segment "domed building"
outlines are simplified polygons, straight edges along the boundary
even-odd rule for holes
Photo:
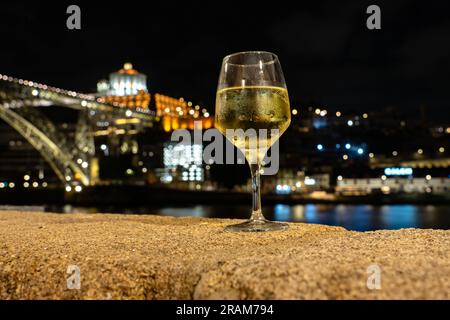
[[[132,63],[125,63],[122,69],[119,70],[110,74],[109,81],[105,80],[100,80],[97,84],[97,93],[105,103],[117,104],[123,107],[133,108],[148,109],[150,102],[150,95],[147,89],[147,78],[145,74],[140,73],[134,69]]]
[[[124,96],[137,95],[140,91],[147,92],[147,78],[145,74],[140,74],[137,70],[133,69],[133,65],[130,63],[125,63],[122,69],[116,72],[111,73],[109,79],[110,90],[110,94],[116,96]]]
[[[202,120],[203,129],[207,129],[213,127],[213,118],[205,108],[198,105],[194,106],[192,102],[187,101],[183,98],[176,98],[158,93],[153,93],[153,99],[147,88],[147,76],[134,69],[132,64],[128,62],[123,65],[123,68],[110,74],[109,80],[100,80],[97,84],[97,94],[104,103],[115,104],[122,107],[135,109],[147,112],[150,108],[160,120],[164,131],[169,132],[180,128],[187,129],[194,129],[194,121]]]

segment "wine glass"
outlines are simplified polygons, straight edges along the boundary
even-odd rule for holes
[[[227,231],[240,231],[255,232],[281,230],[287,229],[288,225],[284,223],[272,222],[265,219],[261,210],[260,178],[262,162],[267,151],[288,127],[290,123],[290,108],[288,94],[282,70],[277,56],[273,53],[261,51],[250,51],[236,53],[226,56],[223,60],[218,86],[216,98],[215,127],[232,143],[243,152],[250,166],[252,183],[252,200],[253,204],[251,218],[246,222],[225,227]]]

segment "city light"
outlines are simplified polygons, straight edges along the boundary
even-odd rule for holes
[[[390,192],[390,187],[388,186],[383,186],[382,185],[381,190],[384,194],[389,194]]]
[[[291,192],[291,190],[290,186],[289,186],[285,184],[286,185],[277,185],[276,188],[277,193],[283,194],[287,194]]]
[[[175,145],[169,144],[164,147],[163,161],[165,167],[163,176],[172,176],[174,172],[178,171],[178,177],[181,172],[181,181],[203,181],[204,177],[204,172],[202,166],[202,154],[203,150],[201,144],[187,145]]]
[[[139,124],[141,122],[140,119],[134,118],[129,119],[119,118],[120,119],[116,119],[115,122],[117,125],[134,124]]]
[[[306,176],[304,181],[305,185],[311,186],[316,184],[316,183],[315,179],[307,177]]]
[[[169,175],[164,175],[166,176],[163,176],[160,178],[161,182],[165,183],[169,183],[173,181],[173,177]]]
[[[8,186],[10,187],[8,188],[14,188],[15,187],[15,183],[11,182],[10,182]]]
[[[385,168],[384,172],[386,176],[409,176],[413,174],[413,169],[408,167],[404,167],[406,168]]]
[[[441,171],[429,171],[435,178],[432,185],[424,180],[424,174],[422,173],[425,168],[440,168],[446,165],[447,161],[444,157],[445,147],[445,142],[440,142],[432,148],[430,144],[423,144],[422,149],[418,149],[417,144],[409,149],[403,148],[400,141],[394,146],[397,150],[378,148],[379,144],[373,142],[373,138],[366,136],[367,144],[358,142],[358,131],[352,137],[344,130],[341,136],[336,135],[336,140],[341,144],[335,144],[336,149],[332,148],[332,141],[328,142],[326,139],[320,138],[315,141],[321,141],[327,144],[327,152],[332,150],[336,152],[334,159],[353,160],[345,163],[342,160],[337,162],[336,166],[332,171],[326,173],[319,170],[316,180],[306,176],[302,181],[303,171],[301,175],[297,174],[295,178],[289,173],[282,177],[271,185],[276,185],[276,192],[289,193],[299,189],[305,185],[309,186],[316,185],[320,179],[320,186],[309,189],[318,190],[322,188],[328,192],[333,192],[333,184],[325,188],[331,177],[336,177],[337,181],[345,181],[345,183],[339,183],[338,186],[344,188],[353,188],[352,183],[359,188],[361,194],[369,193],[372,187],[377,193],[383,185],[390,186],[384,189],[392,193],[401,190],[400,192],[425,192],[424,185],[430,186],[430,192],[439,192],[434,181],[440,181]],[[172,147],[164,148],[163,152],[164,168],[152,165],[151,170],[143,166],[148,164],[138,160],[138,166],[133,168],[131,164],[125,167],[120,170],[122,174],[133,175],[142,172],[136,179],[130,179],[126,183],[135,183],[150,184],[154,183],[153,175],[156,175],[162,182],[176,182],[175,188],[182,186],[190,189],[197,188],[197,189],[214,190],[215,186],[206,182],[204,186],[198,181],[203,181],[204,177],[203,165],[201,156],[202,146],[186,148],[188,147],[178,149],[176,146]],[[167,107],[167,104],[162,104],[157,121],[163,122],[164,117],[170,118],[171,124],[181,129],[190,129],[188,122],[183,122],[187,115],[201,117],[210,117],[210,113],[202,106],[196,105],[195,108],[192,102],[186,102],[181,98],[177,99],[177,103]],[[126,108],[121,109],[121,120],[115,117],[103,117],[101,108],[93,123],[104,123],[107,128],[109,123],[119,125],[134,124],[138,124],[144,121],[137,117],[138,113],[137,109],[125,109],[130,107],[126,105]],[[62,170],[62,180],[66,179],[68,182],[58,185],[63,188],[68,192],[81,192],[85,186],[78,185],[79,176],[78,167],[76,168],[67,168]],[[356,116],[344,115],[339,111],[335,112],[336,117],[343,117],[342,121],[335,119],[336,123],[328,123],[334,129],[339,125],[355,127],[346,131],[351,131],[356,130],[359,123],[363,123],[363,119],[368,119],[369,113],[363,113]],[[31,170],[36,169],[25,169],[28,174],[23,176],[23,182],[20,178],[16,182],[18,187],[24,186],[26,188],[31,187],[35,188],[42,187],[47,187],[47,182],[44,182],[44,177]],[[372,143],[375,147],[377,152],[377,161],[372,160],[367,164],[360,163],[359,165],[366,165],[366,170],[358,170],[353,171],[351,167],[352,161],[366,157],[357,155],[365,155]],[[323,109],[310,107],[309,111],[313,117],[313,122],[322,123],[327,123],[327,119],[322,117],[327,116],[327,110]],[[57,91],[65,95],[74,96],[88,100],[77,100],[81,105],[91,108],[93,105],[88,98],[72,91],[58,90]],[[36,87],[39,91],[32,88],[26,88],[28,95],[41,96],[43,100],[50,99],[51,101],[54,96],[48,95],[51,93],[40,91],[42,87]],[[96,170],[100,166],[96,161],[88,162],[82,158],[75,157],[74,160],[79,166],[85,169],[93,166]],[[111,130],[106,130],[106,135],[110,135],[122,133],[128,135],[130,134],[130,128],[111,125]],[[99,148],[107,153],[111,147],[111,152],[115,153],[116,144],[112,143],[110,147],[104,139]],[[0,188],[15,187],[15,183],[1,182]],[[413,185],[415,180],[421,180],[422,185],[421,189],[417,189],[409,184]],[[325,151],[324,144],[316,142],[316,150],[321,151]],[[368,186],[366,190],[366,185],[359,185],[356,181],[357,179],[366,180]],[[329,173],[337,171],[347,175],[345,179],[340,175],[336,176]],[[298,115],[302,110],[300,108],[291,110],[293,116]],[[409,176],[411,179],[400,179],[390,178],[393,176]],[[59,123],[63,129],[72,129],[72,125],[68,126],[67,124]],[[390,153],[395,157],[399,155],[403,158],[401,162],[396,159],[390,158]],[[127,153],[134,152],[131,145],[134,141],[132,137]],[[397,186],[402,184],[408,182],[408,188],[397,188]],[[302,128],[310,125],[305,122],[296,124]],[[422,179],[412,179],[413,171],[413,167],[418,169],[414,169],[414,173]],[[427,150],[427,159],[422,159],[417,154],[422,155]],[[441,127],[439,132],[442,136],[446,131],[446,127]],[[139,144],[138,150],[148,150],[146,145],[142,146]],[[159,160],[161,150],[153,149]],[[143,156],[151,156],[154,152],[143,152]],[[337,164],[349,171],[348,173],[341,171]],[[369,158],[374,158],[375,154],[371,152],[367,154]],[[58,184],[52,180],[51,186],[57,188]],[[425,175],[425,180],[432,180],[431,175]],[[32,86],[33,83],[26,80],[22,82]],[[131,127],[133,131],[140,132],[139,128]],[[394,166],[397,165],[406,167],[395,167],[385,168],[385,166]],[[381,180],[387,180],[386,184],[380,181],[380,173],[382,173]],[[319,178],[319,174],[327,175],[326,178]],[[373,186],[370,179],[376,180],[376,182]],[[17,142],[15,141],[11,146],[18,146]],[[311,170],[308,166],[301,170]],[[93,177],[92,181],[104,182],[100,179],[96,181]],[[204,123],[212,119],[203,119]],[[351,143],[345,143],[345,140],[354,142]],[[375,112],[369,117],[374,118]],[[178,183],[185,180],[186,184]],[[398,127],[398,121],[393,125]],[[330,109],[330,116],[334,113]],[[384,174],[377,170],[384,170]],[[147,179],[147,175],[142,175],[150,172]],[[375,173],[375,178],[370,178]],[[211,169],[207,165],[206,170]],[[450,133],[449,127],[446,132]],[[306,192],[312,191],[307,188]],[[363,175],[359,178],[357,174]],[[437,128],[430,128],[436,131]],[[128,136],[123,139],[128,140]],[[79,172],[84,172],[88,170],[83,170]],[[70,182],[75,179],[75,183]],[[95,142],[98,147],[98,141]],[[94,101],[97,97],[93,97]],[[399,152],[397,148],[401,148]],[[125,113],[126,117],[122,115]],[[349,176],[353,178],[348,179]]]

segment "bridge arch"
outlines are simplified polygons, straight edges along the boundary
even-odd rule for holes
[[[64,137],[60,135],[51,121],[41,121],[42,115],[35,111],[35,107],[57,105],[78,110],[85,113],[89,112],[102,114],[106,114],[111,118],[138,118],[143,126],[153,126],[153,121],[158,121],[153,112],[148,110],[130,109],[114,104],[105,103],[94,95],[90,94],[84,94],[73,91],[66,90],[26,80],[15,78],[0,74],[0,117],[26,139],[42,156],[50,165],[60,180],[67,184],[73,184],[80,183],[88,186],[91,182],[88,167],[81,165],[87,161],[78,162],[86,157],[86,152],[76,145],[72,148],[64,141]],[[28,110],[27,116],[23,116],[23,110]]]
[[[0,103],[0,118],[12,127],[32,145],[42,156],[49,164],[61,181],[66,184],[73,184],[78,181],[82,184],[86,186],[90,184],[89,175],[85,173],[82,167],[72,158],[70,150],[66,150],[64,146],[50,138],[48,132],[45,133],[14,110],[16,108],[26,108],[24,101],[12,101],[8,103]]]

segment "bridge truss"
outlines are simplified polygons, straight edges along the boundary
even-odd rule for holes
[[[90,160],[95,154],[95,150],[92,123],[97,116],[106,114],[109,119],[120,118],[136,118],[140,120],[141,127],[152,126],[155,119],[154,114],[147,110],[129,109],[114,105],[102,103],[93,95],[79,93],[11,77],[0,75],[0,118],[12,127],[30,143],[42,156],[49,164],[61,181],[68,185],[92,185],[90,170]],[[70,142],[43,113],[38,110],[38,107],[54,105],[80,110],[77,128],[75,135],[75,141]]]

